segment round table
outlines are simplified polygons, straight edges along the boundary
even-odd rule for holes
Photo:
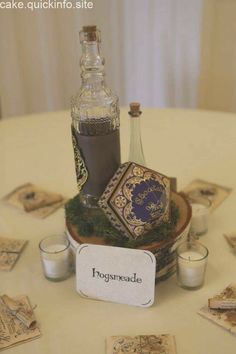
[[[151,308],[138,308],[124,305],[81,298],[75,291],[75,276],[57,284],[44,279],[40,262],[38,245],[40,240],[47,235],[62,233],[64,229],[64,212],[62,208],[44,220],[37,219],[1,201],[0,206],[0,234],[30,241],[12,271],[0,273],[0,292],[13,297],[22,294],[27,294],[33,304],[37,306],[35,313],[42,332],[41,338],[9,349],[9,353],[22,354],[32,353],[57,354],[67,353],[74,354],[105,354],[105,338],[114,335],[160,334],[169,333],[175,335],[178,353],[185,354],[235,354],[236,338],[225,330],[198,315],[197,311],[207,303],[207,299],[220,291],[230,283],[235,282],[236,257],[223,237],[223,233],[236,231],[235,213],[236,197],[236,114],[190,110],[164,109],[144,109],[141,118],[143,147],[148,167],[172,177],[177,177],[179,191],[195,177],[233,188],[232,194],[211,215],[209,221],[209,232],[199,240],[209,249],[209,259],[204,288],[194,291],[185,290],[177,286],[175,275],[156,286],[156,302]],[[70,113],[66,111],[31,115],[7,119],[0,122],[0,198],[4,196],[17,186],[30,182],[46,189],[60,193],[70,198],[77,193],[70,128]],[[122,160],[126,161],[128,156],[129,126],[128,109],[122,108],[121,113],[121,132]]]

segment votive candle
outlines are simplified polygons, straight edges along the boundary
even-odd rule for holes
[[[207,263],[208,253],[208,249],[200,243],[192,241],[188,241],[179,245],[177,249],[177,277],[179,285],[185,288],[190,289],[195,289],[199,288],[203,285],[204,281],[206,267]]]
[[[194,197],[189,199],[192,210],[191,229],[191,234],[198,236],[205,234],[208,230],[208,222],[209,214],[212,203],[208,198],[204,197]]]
[[[45,277],[50,280],[54,281],[58,281],[66,279],[70,275],[71,269],[70,241],[63,235],[59,235],[57,236],[50,236],[45,238],[41,241],[39,245],[42,265]]]

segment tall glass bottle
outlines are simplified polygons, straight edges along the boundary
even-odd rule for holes
[[[140,104],[137,102],[133,102],[131,103],[130,104],[130,113],[129,111],[130,119],[130,142],[129,157],[129,161],[137,163],[141,165],[146,166],[143,150],[141,137],[140,122],[140,116],[142,112],[140,110]]]
[[[119,124],[120,126],[118,97],[112,93],[110,89],[106,86],[104,68],[104,59],[101,55],[100,48],[101,37],[100,32],[95,26],[84,26],[80,34],[80,40],[82,47],[82,54],[80,62],[81,69],[82,85],[78,94],[72,98],[71,114],[72,118],[72,136],[74,148],[76,168],[78,187],[80,191],[81,200],[85,206],[92,207],[96,207],[98,200],[110,179],[120,165],[120,147]]]

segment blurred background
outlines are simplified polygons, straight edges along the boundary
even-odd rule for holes
[[[80,73],[79,60],[81,53],[78,33],[83,25],[96,24],[102,32],[102,51],[106,61],[107,83],[120,98],[120,105],[126,105],[133,100],[140,101],[145,107],[177,107],[206,109],[236,112],[236,0],[93,0],[93,9],[36,9],[32,10],[0,9],[0,89],[1,115],[2,119],[17,115],[47,111],[63,110],[70,108],[70,98],[80,88]]]

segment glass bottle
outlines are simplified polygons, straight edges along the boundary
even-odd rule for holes
[[[96,26],[84,26],[80,34],[80,40],[82,47],[82,54],[80,62],[82,82],[81,88],[77,95],[72,98],[71,112],[72,120],[72,136],[74,148],[76,168],[78,187],[80,191],[80,198],[84,205],[88,207],[97,207],[97,202],[104,190],[110,179],[118,168],[120,164],[120,143],[119,126],[120,126],[118,97],[112,93],[110,89],[106,86],[104,68],[104,59],[101,55],[100,48],[101,37],[100,32]]]
[[[136,102],[132,102],[131,104],[130,102],[130,109],[129,114],[131,118],[130,121],[130,142],[129,157],[129,161],[134,162],[143,166],[146,166],[143,150],[141,137],[140,122],[140,116],[142,112],[140,110],[140,103]]]

